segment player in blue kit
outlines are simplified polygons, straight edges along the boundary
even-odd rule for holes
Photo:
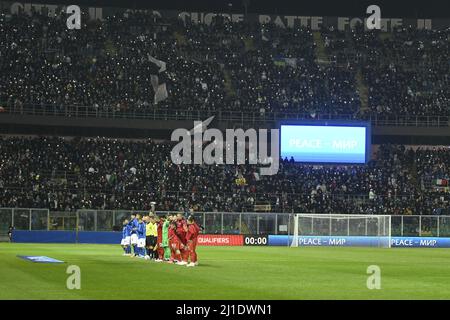
[[[129,224],[130,226],[130,241],[131,245],[133,248],[133,254],[130,256],[138,256],[138,251],[139,251],[137,247],[138,243],[138,236],[137,232],[139,223],[139,219],[141,218],[139,214],[132,214],[131,217]],[[130,252],[131,254],[131,249]]]
[[[122,236],[121,245],[124,251],[124,256],[130,255],[131,251],[130,242],[131,231],[131,227],[129,224],[129,220],[125,219],[123,223],[123,231]]]
[[[124,222],[123,239],[122,238],[123,243],[122,246],[124,247],[124,251],[125,251],[124,255],[129,256],[131,256],[131,231],[132,229],[131,224],[130,224],[128,219],[127,218]]]
[[[139,215],[137,232],[138,240],[137,244],[138,256],[142,258],[144,258],[146,254],[146,249],[145,251],[146,243],[146,225],[145,223]]]

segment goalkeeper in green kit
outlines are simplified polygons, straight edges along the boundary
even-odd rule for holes
[[[158,254],[158,258],[154,261],[157,262],[163,262],[164,260],[168,260],[170,257],[170,251],[168,237],[168,230],[170,222],[166,220],[166,216],[160,216],[157,225],[157,241],[156,250]]]
[[[169,260],[171,255],[171,251],[169,245],[169,240],[168,233],[170,222],[169,215],[167,215],[164,220],[162,227],[162,247],[164,250],[164,260]]]

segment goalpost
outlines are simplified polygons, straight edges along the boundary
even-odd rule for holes
[[[391,215],[354,215],[344,214],[295,214],[294,218],[292,238],[288,243],[293,247],[308,245],[328,246],[332,245],[337,246],[365,246],[391,248]]]

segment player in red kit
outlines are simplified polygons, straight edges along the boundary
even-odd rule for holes
[[[177,234],[176,231],[177,226],[175,222],[171,222],[168,233],[169,237],[169,244],[171,251],[171,257],[169,261],[169,263],[174,263],[175,259],[176,260],[178,265],[179,264],[185,265],[188,263],[183,263],[182,258],[182,249],[184,252],[184,246]]]
[[[164,259],[164,249],[162,245],[162,230],[165,218],[163,217],[164,216],[160,217],[158,222],[157,223],[157,249],[156,249],[158,256],[156,260],[154,261],[158,262],[162,262]]]
[[[176,224],[176,232],[183,244],[187,244],[186,243],[187,224],[185,219],[181,213],[178,213],[175,220]]]
[[[184,214],[178,213],[176,216],[175,220],[176,224],[176,233],[179,238],[185,249],[184,251],[182,248],[182,262],[179,264],[186,265],[187,265],[188,255],[189,257],[189,251],[187,248],[187,242],[186,237],[188,229],[187,226],[186,220],[183,215]]]
[[[188,267],[193,267],[197,265],[198,266],[196,249],[198,237],[200,230],[200,228],[196,223],[193,216],[190,216],[187,221],[187,232],[186,236],[188,251],[190,262],[187,266]]]

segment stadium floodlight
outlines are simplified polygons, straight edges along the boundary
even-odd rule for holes
[[[291,247],[306,246],[363,246],[391,248],[391,216],[389,215],[325,214],[295,214],[294,219],[292,237],[288,243]]]

